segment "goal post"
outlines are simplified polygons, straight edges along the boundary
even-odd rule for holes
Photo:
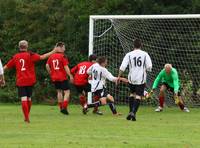
[[[178,70],[181,86],[182,94],[187,105],[200,105],[200,14],[187,14],[183,15],[91,15],[89,25],[89,54],[95,53],[98,56],[106,56],[108,59],[108,69],[113,75],[117,76],[120,65],[125,54],[133,49],[133,40],[136,38],[141,38],[143,45],[143,50],[147,51],[152,58],[153,66],[152,72],[147,74],[147,90],[151,88],[157,74],[163,67],[165,63],[170,63]],[[113,95],[117,103],[122,104],[127,104],[128,88],[125,84],[121,84],[118,86],[111,82],[107,82],[107,88],[110,94]],[[172,97],[172,93],[166,96],[170,99],[166,99],[166,105],[170,106],[174,104]],[[147,102],[142,102],[145,104],[156,104],[156,94],[155,98]],[[126,77],[128,72],[126,71],[124,76]]]

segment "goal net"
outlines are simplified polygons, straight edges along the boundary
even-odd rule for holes
[[[120,65],[125,54],[133,49],[133,40],[137,38],[141,39],[143,44],[143,50],[148,52],[152,60],[153,66],[152,72],[148,73],[147,78],[146,90],[149,90],[152,86],[152,84],[160,70],[163,68],[165,63],[170,63],[177,69],[181,83],[182,94],[186,104],[191,106],[200,105],[200,15],[145,15],[137,16],[139,15],[128,16],[124,16],[90,16],[89,50],[89,54],[93,53],[99,56],[106,56],[108,59],[108,70],[115,76],[117,76]],[[129,95],[128,87],[124,84],[117,86],[111,82],[107,82],[107,88],[110,94],[114,96],[117,103],[120,104],[127,104],[128,102],[127,96]],[[174,105],[174,101],[171,93],[167,93],[166,105],[169,106]],[[145,104],[157,105],[157,95],[155,95],[152,100],[142,102]],[[127,77],[128,69],[123,76]],[[157,92],[158,95],[159,89],[158,87]]]

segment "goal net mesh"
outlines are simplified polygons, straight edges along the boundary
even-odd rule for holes
[[[191,106],[200,105],[200,18],[191,18],[179,19],[181,18],[173,19],[129,19],[94,19],[93,34],[93,53],[99,56],[106,56],[108,59],[108,70],[115,76],[117,76],[119,69],[120,65],[125,54],[133,49],[133,41],[136,37],[142,40],[143,45],[142,49],[147,52],[148,52],[152,60],[153,66],[152,72],[148,73],[147,78],[146,90],[149,90],[152,86],[152,84],[160,70],[163,69],[165,63],[171,63],[178,71],[181,84],[182,95],[186,104]],[[107,88],[110,94],[114,96],[115,99],[118,104],[127,104],[128,102],[127,96],[129,95],[129,90],[127,84],[121,84],[118,86],[111,82],[107,82]],[[166,93],[165,105],[170,106],[174,105],[174,101],[171,92]],[[143,101],[143,104],[147,104],[156,105],[158,96],[159,86],[157,91],[151,100]],[[123,76],[127,78],[128,68]]]

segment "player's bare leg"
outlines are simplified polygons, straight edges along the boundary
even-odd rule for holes
[[[87,113],[88,108],[93,108],[97,106],[98,107],[104,105],[108,104],[107,103],[107,98],[105,97],[103,97],[99,99],[100,100],[90,104],[88,104],[84,106],[84,112]]]
[[[165,93],[165,92],[167,88],[165,85],[162,85],[160,89],[159,98],[159,105],[157,109],[154,110],[157,112],[161,112],[163,109],[164,105],[164,101],[165,97],[164,99]]]
[[[30,123],[29,116],[29,109],[28,105],[27,96],[23,96],[25,97],[21,97],[22,111],[23,111],[24,119],[25,122]]]
[[[69,114],[67,108],[69,103],[70,91],[71,90],[64,90],[64,97],[63,104],[63,108],[66,112],[67,116]]]
[[[61,111],[63,107],[62,105],[63,103],[63,97],[62,90],[57,90],[57,95],[58,103],[60,110]]]

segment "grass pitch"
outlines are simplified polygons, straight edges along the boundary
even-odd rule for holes
[[[83,115],[81,111],[81,107],[77,105],[69,105],[70,116],[66,116],[58,112],[58,106],[36,105],[32,105],[31,116],[31,123],[27,124],[23,122],[22,114],[20,105],[14,105],[0,104],[0,148],[69,148],[75,147],[80,148],[84,148],[88,147],[95,148],[113,147],[115,148],[119,147],[138,148],[181,148],[195,148],[200,147],[200,109],[198,108],[191,109],[190,113],[181,112],[178,108],[166,108],[164,112],[158,113],[154,112],[154,108],[150,107],[141,107],[138,113],[136,122],[128,121],[125,119],[128,111],[128,106],[117,106],[119,111],[124,115],[116,117],[111,114],[108,105],[100,108],[104,112],[104,116],[100,116],[92,114],[91,110],[87,115]]]

